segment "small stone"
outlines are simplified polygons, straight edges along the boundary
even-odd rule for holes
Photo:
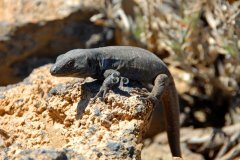
[[[65,90],[66,88],[66,86],[62,84],[59,84],[53,88],[48,92],[48,96],[51,97],[51,96],[59,94],[60,92]]]
[[[94,108],[93,112],[94,116],[100,116],[101,114],[101,112],[99,108]]]
[[[93,126],[89,128],[88,131],[92,133],[94,133],[96,130],[97,129]]]
[[[137,113],[142,113],[143,112],[145,107],[142,105],[137,105],[136,109]]]
[[[97,152],[97,157],[99,158],[103,155],[100,151],[98,154]]]
[[[121,144],[116,142],[109,142],[107,145],[108,148],[112,151],[119,151],[121,147]]]
[[[131,158],[133,158],[134,152],[135,152],[135,148],[132,146],[127,148],[128,152],[128,156]]]
[[[4,99],[6,97],[4,95],[0,94],[0,99]]]

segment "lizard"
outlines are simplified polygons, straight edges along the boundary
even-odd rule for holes
[[[55,63],[50,69],[51,76],[65,76],[83,78],[90,77],[104,81],[99,91],[95,97],[104,97],[107,91],[113,86],[119,82],[119,77],[126,77],[130,80],[137,81],[145,85],[151,86],[150,94],[145,98],[148,99],[157,100],[163,102],[163,111],[164,111],[167,135],[170,148],[173,157],[181,157],[180,140],[180,134],[179,113],[180,115],[178,97],[173,77],[172,76],[165,63],[153,53],[147,50],[141,48],[128,46],[109,46],[105,47],[86,49],[74,49],[69,51],[64,54],[58,56]]]

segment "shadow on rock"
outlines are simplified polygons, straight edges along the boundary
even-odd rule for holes
[[[86,83],[82,84],[82,98],[78,103],[77,108],[77,112],[76,119],[81,119],[82,115],[82,114],[87,106],[91,100],[91,98],[95,97],[95,96],[98,92],[99,91],[102,84],[102,82],[98,80],[94,80],[96,81],[84,82]],[[142,85],[137,82],[131,82],[127,85],[119,86],[118,85],[114,86],[111,90],[115,93],[124,96],[129,97],[131,96],[129,92],[131,92],[133,89],[133,87],[138,87],[142,88]]]

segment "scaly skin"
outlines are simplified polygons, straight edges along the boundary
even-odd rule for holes
[[[111,47],[106,47],[90,49],[78,49],[72,50],[58,57],[55,63],[50,70],[51,74],[55,76],[62,76],[79,77],[83,78],[90,77],[97,79],[104,80],[99,92],[95,98],[99,96],[104,97],[106,92],[114,85],[118,83],[121,77],[126,77],[131,80],[138,81],[144,84],[154,84],[153,88],[150,94],[147,98],[156,100],[161,100],[163,103],[168,139],[172,155],[177,157],[181,157],[180,142],[179,129],[180,131],[179,120],[179,106],[178,97],[173,78],[163,61],[149,51],[139,48],[127,46],[109,46]]]

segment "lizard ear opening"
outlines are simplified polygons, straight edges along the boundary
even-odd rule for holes
[[[96,65],[96,63],[92,60],[87,60],[87,64],[89,68],[94,68]]]
[[[92,64],[90,60],[87,60],[87,64],[90,68],[92,65]]]

